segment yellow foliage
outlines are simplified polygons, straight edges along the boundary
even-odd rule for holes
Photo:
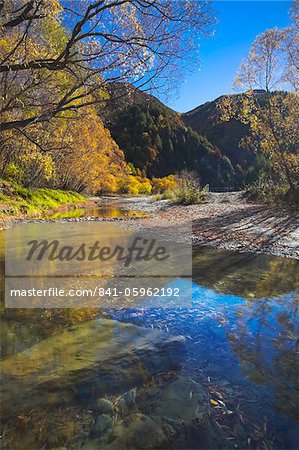
[[[153,178],[152,181],[152,190],[153,194],[158,194],[162,193],[166,191],[172,191],[176,189],[177,189],[178,185],[176,178],[174,175],[169,175],[169,176],[161,178]]]
[[[118,181],[118,192],[122,194],[141,195],[141,194],[145,195],[149,195],[151,193],[152,187],[149,179],[144,177],[130,175]]]
[[[65,124],[64,119],[61,124],[64,140],[67,144],[69,149],[62,156],[60,151],[55,157],[56,164],[58,168],[60,180],[59,184],[66,187],[80,191],[84,190],[89,193],[106,192],[115,192],[117,189],[117,180],[127,175],[127,170],[123,153],[111,137],[109,132],[103,125],[100,119],[94,112],[70,123],[73,125],[64,130]]]
[[[255,150],[259,149],[271,164],[273,172],[291,185],[298,183],[299,161],[298,141],[299,133],[299,97],[297,93],[276,92],[270,93],[263,93],[261,99],[257,99],[257,94],[252,90],[248,90],[237,99],[231,96],[224,97],[218,104],[221,117],[224,121],[234,118],[250,126],[250,134],[241,140],[240,144],[251,148]]]

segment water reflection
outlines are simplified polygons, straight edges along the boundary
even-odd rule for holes
[[[273,257],[266,255],[246,253],[241,253],[230,251],[220,251],[206,247],[194,250],[193,259],[193,278],[196,283],[207,287],[211,287],[218,292],[232,293],[247,298],[260,298],[280,295],[292,291],[299,289],[299,261],[291,258],[285,258]]]
[[[294,293],[275,299],[261,299],[257,301],[247,301],[245,306],[237,310],[237,318],[233,326],[227,333],[228,342],[241,363],[243,372],[252,382],[258,385],[271,385],[273,393],[273,400],[281,411],[291,415],[298,420],[299,416],[299,361],[298,357],[299,343],[299,295]]]
[[[97,354],[98,342],[91,329],[96,325],[88,319],[108,313],[119,320],[164,331],[168,335],[185,335],[187,352],[179,375],[200,384],[205,392],[199,414],[207,413],[200,425],[209,431],[212,421],[222,439],[218,448],[226,448],[232,441],[238,448],[267,449],[298,449],[299,438],[298,421],[299,388],[298,341],[299,332],[298,261],[290,259],[226,252],[203,248],[194,250],[193,267],[192,304],[186,307],[166,308],[148,308],[149,303],[145,302],[137,307],[120,311],[76,310],[46,310],[6,309],[1,305],[1,334],[2,356],[7,361],[26,349],[34,356],[31,360],[32,367],[46,363],[49,349],[46,341],[46,337],[51,348],[51,342],[59,342],[61,356],[65,353],[64,368],[71,364],[83,366],[88,347],[93,344],[92,355]],[[81,448],[81,444],[90,438],[90,430],[94,421],[89,404],[85,407],[81,402],[86,387],[90,390],[92,382],[85,373],[80,372],[80,378],[72,377],[72,389],[68,392],[73,403],[66,407],[59,400],[61,384],[50,383],[44,396],[60,407],[54,410],[50,403],[44,403],[43,411],[39,408],[38,395],[29,419],[22,410],[10,425],[14,433],[7,448],[15,450],[15,442],[21,442],[26,437],[30,443],[27,449],[34,450],[39,448],[32,430],[44,429],[44,436],[37,435],[45,449],[60,446],[67,442],[71,448]],[[85,335],[70,347],[66,343],[70,342],[69,325],[84,322]],[[149,402],[146,389],[142,386],[140,411],[152,414],[153,401]],[[43,362],[31,346],[40,342]],[[60,370],[55,359],[56,343],[51,351],[54,370]],[[187,442],[191,448],[198,448],[198,435]],[[3,299],[3,252],[1,258],[1,293]],[[144,365],[138,365],[138,371],[144,376],[149,372]],[[183,284],[185,280],[174,280],[171,285]],[[117,372],[126,374],[126,368],[117,367]],[[181,401],[181,392],[177,392],[177,404]],[[107,343],[111,342],[111,336],[107,336]],[[211,443],[204,448],[212,449]],[[67,335],[65,342],[60,338]]]
[[[107,207],[99,207],[79,208],[69,209],[66,211],[60,211],[50,215],[46,218],[53,219],[60,219],[81,218],[85,218],[89,217],[94,218],[122,218],[141,217],[145,214],[139,212],[116,207]]]
[[[183,372],[189,377],[202,383],[209,382],[221,395],[220,399],[225,400],[225,406],[234,411],[240,409],[242,427],[246,430],[247,436],[255,433],[250,430],[251,424],[259,424],[263,443],[271,434],[271,444],[268,448],[296,448],[299,441],[298,414],[299,394],[298,335],[298,294],[290,293],[277,298],[248,300],[231,294],[218,293],[213,290],[193,284],[193,303],[191,308],[171,309],[147,309],[145,303],[142,309],[115,313],[115,317],[145,326],[158,328],[173,334],[182,334],[187,337],[187,348],[188,356],[185,361]],[[231,426],[226,420],[225,426]]]

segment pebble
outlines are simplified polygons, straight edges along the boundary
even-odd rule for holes
[[[117,409],[120,413],[125,415],[126,413],[127,415],[128,410],[126,402],[124,398],[121,398],[117,403]]]
[[[67,450],[67,448],[65,447],[61,447],[57,448],[53,448],[50,450]]]
[[[136,401],[136,389],[133,389],[124,394],[123,398],[126,404],[129,408],[134,406]]]
[[[113,427],[113,421],[112,417],[106,414],[101,414],[96,418],[96,422],[94,427],[94,431],[97,433],[102,434]]]
[[[111,414],[113,410],[113,406],[112,402],[107,399],[103,398],[98,398],[96,401],[94,409],[99,413],[102,414]]]

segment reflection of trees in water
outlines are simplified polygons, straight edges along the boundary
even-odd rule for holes
[[[40,302],[41,298],[28,297],[28,304],[31,308],[6,308],[5,305],[5,232],[0,232],[0,314],[1,328],[0,332],[1,344],[1,354],[2,358],[6,357],[23,350],[40,341],[52,335],[67,326],[82,322],[102,315],[98,305],[94,299],[88,298],[88,305],[81,308],[76,305],[74,299],[74,307],[69,299],[69,307],[58,307],[40,308]],[[86,228],[84,223],[77,233],[73,237],[74,246],[79,245],[85,241],[88,248],[89,242],[93,243],[96,239],[98,230],[96,224],[88,229],[92,228],[89,235],[84,233]],[[111,246],[115,243],[115,234],[121,240],[119,236],[120,232],[113,224],[107,224],[102,232],[105,239],[104,245]],[[23,234],[27,229],[28,236],[34,237],[34,229],[30,230],[30,223],[28,228],[21,226],[16,226],[14,230],[15,242],[21,242]],[[68,288],[79,289],[82,287],[82,283],[78,277],[65,282],[65,291]],[[44,289],[48,288],[47,279],[39,278],[33,281],[31,287],[38,289]],[[46,260],[46,268],[55,272],[56,260],[51,261]],[[52,224],[45,228],[50,241],[51,236]],[[42,233],[44,223],[40,224],[41,234],[45,239],[47,235]],[[65,232],[63,226],[59,231],[63,239]],[[16,255],[20,254],[20,249],[16,248]],[[123,240],[127,240],[127,235],[124,235]],[[112,272],[114,268],[112,264],[111,268]],[[53,298],[53,303],[57,300]],[[101,231],[103,227],[101,223]]]
[[[4,254],[4,232],[0,232],[0,237],[0,329],[1,357],[4,358],[23,350],[40,341],[50,336],[65,326],[91,319],[100,315],[98,308],[86,308],[82,309],[76,308],[53,308],[49,309],[13,308],[5,308],[5,277]]]
[[[253,297],[257,298],[268,297],[287,293],[292,290],[299,289],[299,282],[298,278],[299,264],[297,260],[289,258],[270,257],[266,255],[248,254],[243,254],[235,252],[223,251],[207,248],[203,248],[194,250],[193,261],[193,267],[194,281],[199,284],[209,288],[213,288],[218,292],[225,292],[246,297]]]
[[[299,346],[299,297],[297,293],[276,299],[247,300],[246,306],[240,307],[233,330],[228,333],[228,340],[233,350],[240,360],[244,371],[250,380],[258,384],[270,384],[274,391],[273,399],[279,409],[299,419],[299,360],[298,356]]]
[[[299,261],[294,259],[282,258],[269,258],[267,269],[261,273],[259,278],[257,279],[255,291],[256,297],[262,297],[287,293],[299,289],[299,280],[298,276],[299,268]]]

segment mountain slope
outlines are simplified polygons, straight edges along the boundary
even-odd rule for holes
[[[240,142],[249,132],[248,126],[234,119],[232,119],[226,122],[221,120],[219,108],[217,106],[223,97],[220,97],[215,100],[204,104],[188,112],[181,115],[181,119],[186,125],[191,127],[197,132],[205,136],[214,146],[218,148],[221,153],[229,158],[238,174],[242,177],[248,169],[255,161],[255,154],[251,151],[241,146]],[[235,101],[239,100],[240,95],[234,95]]]
[[[140,169],[150,177],[164,176],[184,170],[197,172],[202,184],[208,184],[212,187],[230,187],[235,186],[236,176],[235,171],[229,159],[218,150],[208,139],[194,130],[183,121],[180,115],[164,105],[155,97],[139,91],[135,89],[131,91],[129,96],[123,96],[119,91],[128,88],[123,86],[111,89],[110,98],[108,102],[106,118],[107,124],[115,141],[124,152],[127,161],[133,163],[136,168]]]

